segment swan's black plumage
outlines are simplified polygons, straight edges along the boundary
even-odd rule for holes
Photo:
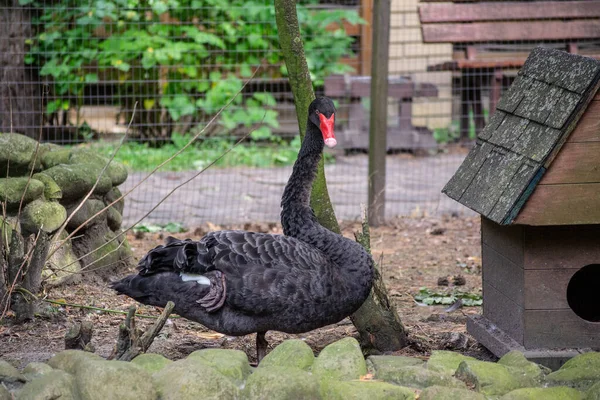
[[[166,244],[151,250],[139,263],[139,274],[129,276],[113,284],[115,290],[148,305],[163,306],[170,300],[175,303],[175,312],[184,317],[201,323],[211,329],[229,335],[243,335],[255,332],[263,335],[268,329],[297,334],[337,322],[357,310],[369,294],[373,277],[373,263],[371,257],[358,243],[327,230],[318,223],[309,203],[311,188],[324,145],[322,130],[323,117],[330,118],[335,111],[331,99],[319,98],[310,105],[307,132],[282,199],[282,223],[285,235],[279,235],[240,231],[221,231],[209,233],[199,241],[168,239]],[[202,282],[181,280],[180,273],[203,275]]]

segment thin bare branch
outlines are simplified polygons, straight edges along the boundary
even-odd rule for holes
[[[21,197],[17,214],[17,221],[19,220],[24,200],[26,194],[32,178],[39,153],[40,143],[43,133],[43,110],[42,112],[40,123],[40,127],[38,139],[36,143],[33,160],[31,162],[31,167],[29,173],[28,179]],[[41,99],[42,107],[42,111],[43,109],[44,97],[45,92],[43,90]]]

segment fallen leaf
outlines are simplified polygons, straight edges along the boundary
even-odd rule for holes
[[[202,339],[208,339],[212,340],[221,338],[225,336],[226,335],[215,332],[197,332],[199,333],[194,333],[194,335]]]

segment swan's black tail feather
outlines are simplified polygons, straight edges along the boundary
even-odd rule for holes
[[[183,282],[177,273],[173,272],[164,272],[150,275],[130,275],[116,282],[112,282],[110,286],[119,294],[123,294],[134,299],[143,304],[164,307],[169,300],[175,302],[177,309],[177,304],[183,304],[182,299],[189,297],[194,298],[201,298],[208,292],[209,287],[196,284],[196,282]]]
[[[182,240],[171,237],[168,237],[165,245],[158,246],[147,253],[138,263],[138,269],[141,275],[146,275],[164,272],[184,272],[188,273],[203,274],[215,268],[212,265],[212,257],[215,255],[209,250],[209,246],[214,245],[214,238],[206,238],[202,241],[193,241],[189,239]]]
[[[160,245],[149,251],[138,263],[138,269],[141,275],[154,273],[174,271],[183,269],[188,258],[186,257],[189,252],[185,248],[195,247],[190,239],[180,240],[172,237],[168,237],[165,245]]]

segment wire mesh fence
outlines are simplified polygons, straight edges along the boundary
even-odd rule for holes
[[[0,14],[0,132],[17,132],[57,144],[86,146],[108,155],[131,121],[130,138],[119,159],[131,168],[124,190],[133,187],[149,169],[183,146],[188,138],[202,131],[196,143],[181,156],[178,166],[157,174],[129,196],[123,219],[130,224],[138,220],[175,186],[203,167],[244,134],[250,137],[217,165],[176,192],[147,218],[154,223],[177,222],[193,225],[209,221],[218,224],[279,220],[279,199],[299,145],[294,105],[278,40],[273,2],[264,0],[108,0],[100,1],[14,0],[2,6]],[[530,50],[540,44],[593,56],[599,53],[600,35],[597,29],[598,1],[569,1],[468,3],[392,0],[389,69],[390,74],[386,200],[386,216],[467,211],[440,193],[492,113],[502,91],[511,83]],[[298,1],[299,19],[316,94],[331,96],[337,103],[336,125],[339,147],[327,159],[326,173],[333,202],[340,220],[358,219],[361,203],[367,202],[367,174],[369,79],[371,64],[372,0]],[[209,125],[209,120],[239,92],[231,104]]]

